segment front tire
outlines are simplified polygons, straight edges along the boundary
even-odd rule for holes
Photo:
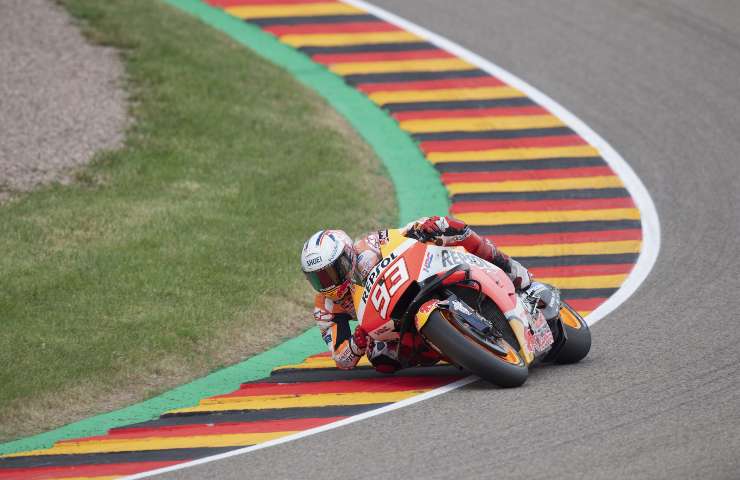
[[[421,329],[420,333],[431,343],[441,351],[451,362],[496,385],[507,388],[520,386],[526,381],[528,374],[528,368],[514,348],[506,342],[500,342],[508,347],[509,351],[506,357],[501,356],[485,346],[485,342],[475,337],[472,333],[460,329],[451,323],[440,310],[435,310]]]

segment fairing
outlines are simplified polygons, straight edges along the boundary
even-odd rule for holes
[[[423,243],[404,237],[402,230],[390,230],[380,244],[383,258],[369,274],[363,286],[355,286],[353,293],[357,315],[361,325],[375,340],[390,340],[399,338],[390,315],[405,291],[416,282],[421,282],[432,276],[448,271],[456,265],[465,264],[469,266],[469,278],[478,282],[484,294],[492,300],[504,313],[521,346],[520,354],[528,365],[535,357],[547,349],[552,342],[552,336],[543,318],[532,319],[516,292],[510,279],[501,269],[459,247],[446,247]],[[538,336],[533,335],[531,327],[539,329]]]

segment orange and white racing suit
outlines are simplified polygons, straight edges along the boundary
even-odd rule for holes
[[[320,293],[315,296],[314,318],[323,338],[330,350],[338,368],[343,369],[353,369],[366,352],[355,344],[349,322],[356,318],[351,289],[341,300],[333,300]],[[387,233],[378,231],[370,233],[354,242],[354,247],[357,254],[357,263],[355,267],[360,278],[364,278],[369,271],[381,260],[380,243],[382,237],[387,237]],[[354,284],[351,288],[358,288]]]
[[[400,345],[396,342],[371,342],[366,349],[359,347],[355,341],[349,322],[356,317],[351,290],[341,300],[333,300],[320,293],[315,296],[314,318],[338,368],[343,369],[353,369],[365,353],[377,370],[388,373],[408,365],[404,360],[404,346],[411,350],[412,345]],[[450,217],[444,217],[450,226],[448,234],[439,237],[446,246],[461,246],[471,253],[498,266],[511,275],[529,275],[526,269],[496,248],[490,240],[482,238],[462,222]],[[354,244],[357,255],[356,273],[358,278],[364,279],[381,258],[380,246],[388,237],[387,231],[376,231],[358,239]],[[429,217],[424,217],[405,226],[405,231],[416,228],[428,221]],[[429,350],[428,363],[433,363],[440,358]],[[415,339],[411,342],[416,344],[414,350],[418,351],[422,339]],[[423,352],[420,363],[424,363]]]

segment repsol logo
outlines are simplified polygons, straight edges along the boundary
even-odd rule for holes
[[[490,264],[482,259],[472,254],[464,253],[457,251],[453,251],[443,250],[441,253],[442,264],[443,268],[459,264],[471,264],[479,266],[483,268],[490,268]]]
[[[322,260],[323,259],[320,256],[307,260],[307,266],[312,266],[317,264],[321,262]]]
[[[373,269],[368,276],[365,282],[364,287],[364,291],[362,297],[362,301],[366,303],[369,293],[370,289],[374,283],[381,271],[388,266],[391,262],[397,258],[397,256],[395,253],[391,253],[391,255],[382,259]]]

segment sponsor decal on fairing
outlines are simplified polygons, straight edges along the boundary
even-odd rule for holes
[[[371,295],[373,286],[382,272],[384,279],[391,278],[383,271],[387,268],[401,255],[412,246],[417,243],[416,240],[408,239],[402,243],[393,251],[390,254],[379,261],[369,274],[364,284],[359,306],[357,309],[357,318],[362,321],[367,303]],[[376,293],[378,297],[373,303],[375,307],[375,303],[380,304],[383,298],[387,295],[389,301],[391,293],[390,291]],[[402,285],[398,284],[393,291],[393,293]],[[399,275],[403,276],[403,272],[399,272],[394,275]],[[384,237],[388,238],[387,230]],[[408,272],[406,269],[406,276],[408,280]],[[388,274],[393,273],[389,270]]]
[[[425,256],[426,255],[425,259],[423,263],[422,270],[423,271],[428,274],[434,259],[434,252],[430,249],[426,252]]]
[[[458,300],[456,299],[452,299],[450,303],[454,309],[455,310],[467,315],[472,315],[473,313],[468,307]]]
[[[379,243],[380,245],[384,245],[388,243],[389,239],[389,235],[388,230],[382,230],[378,232],[378,237]]]
[[[365,303],[370,295],[370,290],[381,271],[388,266],[391,262],[397,258],[396,252],[392,252],[389,256],[382,259],[375,267],[368,276],[365,282],[363,295],[362,298],[362,302]]]
[[[394,331],[395,326],[393,321],[389,320],[389,321],[373,331],[369,332],[369,336],[376,340],[385,341],[389,341],[397,339],[399,335],[398,332]]]
[[[490,263],[477,256],[476,255],[461,251],[449,249],[443,249],[441,252],[442,268],[445,268],[460,264],[476,265],[477,266],[484,269],[492,269],[493,267]]]

